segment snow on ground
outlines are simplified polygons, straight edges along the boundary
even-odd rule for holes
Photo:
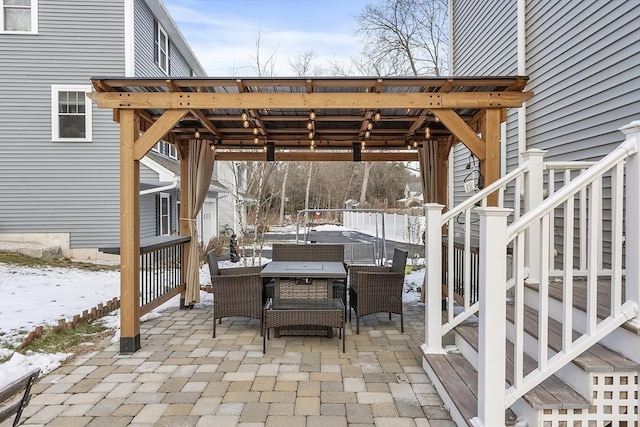
[[[90,271],[71,268],[47,267],[24,267],[0,263],[0,358],[11,356],[8,361],[0,365],[0,387],[35,367],[39,367],[44,376],[58,367],[73,354],[61,353],[57,354],[15,353],[7,347],[19,346],[26,336],[38,326],[55,325],[61,317],[70,320],[76,315],[108,301],[120,295],[119,271]],[[419,293],[415,291],[424,281],[424,268],[405,275],[405,292],[402,299],[406,303],[419,303]],[[101,319],[106,326],[115,330],[112,342],[117,343],[119,339],[120,313],[118,309]],[[180,306],[178,295],[141,319],[143,321],[162,316],[162,312],[169,308]],[[201,291],[201,300],[195,308],[203,308],[212,305],[212,295]],[[208,266],[205,264],[200,271],[200,283],[204,285],[210,283]],[[219,261],[220,268],[239,267],[244,264]],[[262,263],[268,263],[270,259],[262,258]],[[323,230],[335,226],[322,226]],[[334,229],[345,230],[342,226]]]

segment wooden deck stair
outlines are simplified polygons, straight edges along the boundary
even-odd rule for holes
[[[478,374],[473,364],[477,361],[478,339],[478,324],[465,324],[455,328],[457,346],[461,349],[463,354],[453,353],[444,355],[424,354],[428,367],[438,378],[434,383],[444,389],[447,395],[446,401],[453,416],[457,413],[459,422],[463,421],[470,426],[470,419],[477,415],[477,402]],[[521,398],[532,410],[547,413],[551,410],[579,410],[592,411],[597,410],[588,399],[589,392],[584,390],[576,390],[554,374]],[[586,376],[590,373],[615,372],[624,372],[637,373],[640,369],[640,364],[599,343],[594,345],[573,360],[573,365]],[[550,350],[557,352],[562,351],[562,324],[556,320],[548,318],[548,341]],[[538,311],[525,305],[524,327],[529,339],[538,340]],[[576,309],[584,311],[586,304],[586,283],[576,283],[573,302]],[[609,300],[606,291],[608,284],[603,284],[598,297],[598,309],[599,317],[604,318],[609,315]],[[507,340],[506,378],[508,385],[512,384],[514,344]],[[553,282],[550,286],[550,297],[558,300],[562,300],[562,282]],[[537,361],[525,353],[524,360],[525,375],[537,368]],[[505,414],[505,425],[514,425],[517,417],[513,411],[509,410]],[[507,304],[507,318],[512,324],[515,318],[514,304]],[[636,334],[640,332],[626,324],[625,328]],[[537,285],[526,285],[533,291],[537,291]],[[575,338],[582,335],[574,331]]]
[[[608,371],[634,371],[640,369],[640,364],[634,362],[600,344],[596,344],[573,360],[573,363],[585,372]],[[550,318],[548,321],[549,327],[548,341],[549,347],[556,352],[562,351],[562,326],[560,322]],[[524,326],[526,333],[536,339],[538,338],[538,312],[530,307],[525,306],[525,319]],[[507,317],[511,323],[515,318],[514,308],[512,304],[507,304]],[[581,335],[574,331],[574,337]]]
[[[598,279],[597,302],[597,312],[598,318],[603,319],[609,316],[611,312],[610,284],[610,280],[604,279]],[[586,298],[587,292],[587,283],[585,279],[575,278],[573,284],[573,307],[585,313],[587,302]],[[554,281],[549,284],[549,297],[559,302],[563,301],[563,281]],[[640,327],[633,327],[630,323],[626,323],[621,326],[627,330],[636,334],[640,335]],[[525,287],[538,293],[539,288],[538,283],[526,283]],[[623,282],[622,289],[622,296],[624,301],[625,291],[625,285]]]
[[[478,387],[478,374],[476,369],[460,354],[453,353],[448,355],[428,354],[423,354],[429,366],[437,377],[441,386],[443,387],[453,406],[447,405],[454,419],[464,420],[468,426],[472,426],[470,420],[477,415]],[[517,417],[511,410],[507,410],[505,414],[505,426],[514,426],[516,422]]]

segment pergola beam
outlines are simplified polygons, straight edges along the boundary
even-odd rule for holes
[[[186,115],[189,110],[185,109],[175,109],[171,110],[167,110],[153,125],[146,129],[145,133],[136,141],[135,146],[134,155],[136,160],[142,159],[151,148],[167,135],[182,118]]]
[[[489,92],[423,93],[264,93],[217,93],[203,92],[199,93],[175,92],[166,93],[134,92],[92,92],[87,95],[102,108],[165,109],[243,109],[262,108],[267,105],[271,108],[313,109],[334,109],[423,108],[433,109],[473,108],[501,108],[518,107],[532,95],[528,92]]]
[[[275,152],[275,161],[334,161],[353,162],[353,153],[348,151],[338,152],[323,152],[319,150],[308,151],[279,152]],[[362,152],[360,161],[367,162],[394,161],[398,162],[403,161],[418,161],[418,156],[416,150],[408,150],[405,152]],[[266,161],[266,153],[261,151],[248,152],[234,151],[227,151],[217,150],[215,156],[215,160],[226,161]]]

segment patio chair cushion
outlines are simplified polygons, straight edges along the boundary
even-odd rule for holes
[[[208,253],[207,254],[207,260],[209,267],[211,276],[216,276],[220,274],[220,273],[217,260],[217,255],[214,249]]]
[[[392,261],[391,271],[397,273],[403,273],[404,275],[408,253],[407,251],[401,250],[396,248],[394,251],[393,262]]]

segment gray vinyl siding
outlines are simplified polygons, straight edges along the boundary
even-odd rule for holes
[[[476,0],[453,0],[453,42],[455,48],[453,58],[453,74],[460,76],[488,76],[515,75],[517,70],[517,22],[515,18],[517,13],[517,3],[513,0],[496,0],[480,3]]]
[[[599,160],[622,142],[624,137],[617,129],[640,117],[640,53],[640,32],[637,24],[640,18],[637,2],[596,0],[570,1],[541,1],[527,0],[526,5],[526,61],[529,80],[527,90],[534,91],[534,97],[527,102],[527,147],[547,150],[545,161]],[[488,2],[481,6],[472,0],[454,0],[453,30],[454,75],[469,75],[516,74],[516,57],[517,51],[515,27],[517,20],[516,2]],[[517,166],[518,146],[516,110],[508,112],[507,129],[507,170]],[[503,39],[500,34],[486,28],[500,21],[513,41],[507,45],[491,38]],[[603,243],[604,248],[609,248],[610,232],[608,201],[605,201]],[[457,186],[466,161],[465,154],[455,152]],[[562,235],[562,216],[556,216],[557,237]],[[604,179],[604,195],[610,195],[609,179]],[[456,201],[463,196],[462,192],[456,187]],[[514,59],[511,67],[505,57]],[[507,54],[502,50],[506,47],[512,51]]]
[[[536,94],[527,104],[527,147],[548,150],[546,160],[597,160],[605,156],[623,140],[623,136],[617,129],[640,117],[640,53],[639,10],[635,2],[612,2],[601,0],[587,0],[578,2],[528,2],[527,11],[527,57],[530,80],[529,88]]]
[[[92,107],[92,142],[53,142],[51,135],[51,85],[58,84],[90,86],[92,76],[125,76],[125,0],[105,0],[97,2],[78,0],[39,0],[38,35],[0,34],[0,234],[43,233],[69,233],[71,249],[115,246],[119,244],[120,204],[119,127],[113,120],[112,110]],[[135,0],[134,11],[134,19],[136,44],[143,39],[150,43],[149,49],[134,48],[136,76],[158,76],[162,73],[153,61],[153,19],[146,1],[158,8],[157,0]],[[154,195],[141,199],[141,237],[155,236],[158,218]],[[171,67],[181,75],[189,75],[189,68],[173,43],[170,49]],[[172,193],[172,230],[177,230],[177,191]],[[157,183],[157,177],[147,176],[142,166],[142,182]]]
[[[134,30],[135,72],[135,77],[162,77],[167,76],[154,61],[154,22],[156,18],[143,0],[136,0],[134,8],[135,11],[134,18],[135,23]],[[170,39],[169,48],[169,75],[174,76],[189,77],[191,68],[179,51],[168,33]],[[160,22],[165,31],[167,30],[167,24]]]
[[[156,236],[158,228],[157,198],[157,194],[150,194],[141,196],[140,201],[140,234],[141,238]]]
[[[93,140],[89,142],[51,142],[51,84],[90,85],[90,76],[97,74],[124,75],[124,20],[122,0],[107,0],[88,4],[82,1],[40,1],[39,5],[38,35],[1,34],[0,40],[0,150],[0,233],[71,233],[71,248],[106,246],[117,242],[119,234],[119,183],[118,126],[113,123],[111,111],[93,107]]]

